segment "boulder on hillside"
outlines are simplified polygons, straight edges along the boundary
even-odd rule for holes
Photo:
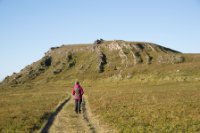
[[[104,40],[100,38],[100,39],[95,40],[94,43],[95,44],[100,44],[104,42]]]
[[[59,48],[61,47],[52,47],[49,49],[54,50]]]

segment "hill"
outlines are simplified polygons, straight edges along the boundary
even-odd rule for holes
[[[7,77],[3,80],[2,84],[13,84],[11,85],[21,84],[39,79],[45,80],[48,81],[59,76],[60,78],[65,79],[72,79],[76,78],[81,79],[93,79],[110,77],[115,76],[122,77],[132,77],[136,70],[137,72],[139,68],[146,68],[152,66],[166,64],[164,65],[183,63],[186,58],[183,54],[179,52],[156,44],[144,42],[128,42],[120,40],[109,41],[99,40],[100,41],[93,44],[77,45],[64,45],[60,47],[52,47],[45,55],[42,59],[28,66],[23,69],[18,73],[13,73],[13,75]]]
[[[117,132],[200,132],[200,117],[199,113],[200,103],[200,60],[199,62],[200,54],[185,54],[156,44],[145,42],[130,42],[121,40],[107,41],[100,39],[91,44],[63,45],[59,47],[53,47],[45,53],[43,58],[27,66],[18,73],[6,77],[0,85],[0,132],[34,132],[40,129],[43,123],[52,115],[57,104],[66,97],[68,97],[75,80],[79,79],[85,90],[85,95],[87,95],[92,114],[99,120],[99,124],[103,124]],[[73,103],[70,103],[70,108],[72,111]],[[73,117],[67,113],[66,116]]]

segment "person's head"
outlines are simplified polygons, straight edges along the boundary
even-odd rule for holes
[[[79,85],[79,81],[78,80],[74,83],[77,84]]]

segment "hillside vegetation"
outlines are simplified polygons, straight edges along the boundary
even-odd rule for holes
[[[53,111],[57,104],[67,96],[66,91],[70,92],[75,80],[78,78],[85,89],[85,93],[88,97],[91,108],[93,114],[98,117],[101,122],[120,132],[200,132],[200,83],[199,85],[200,77],[200,54],[184,54],[179,52],[156,44],[144,42],[129,42],[120,40],[108,41],[100,40],[92,44],[66,45],[51,48],[42,59],[27,66],[18,73],[6,77],[0,85],[0,132],[13,131],[25,131],[29,132],[38,130],[42,124],[49,116]]]
[[[151,64],[155,65],[168,64],[175,64],[184,62],[185,59],[182,54],[176,51],[155,44],[149,43],[137,42],[115,41],[102,41],[97,44],[79,45],[64,45],[60,47],[54,47],[49,50],[42,59],[30,65],[23,69],[19,73],[15,73],[11,76],[6,77],[2,84],[11,84],[15,85],[18,84],[22,84],[29,81],[32,81],[36,78],[46,79],[48,81],[60,75],[65,74],[64,78],[68,78],[94,79],[115,76],[115,75],[124,76],[131,76],[134,71],[138,71],[137,67],[143,66],[146,67],[150,66]],[[93,73],[91,74],[87,73]]]

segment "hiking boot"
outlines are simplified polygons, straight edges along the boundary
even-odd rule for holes
[[[78,110],[73,110],[77,113],[75,114],[78,114]]]

